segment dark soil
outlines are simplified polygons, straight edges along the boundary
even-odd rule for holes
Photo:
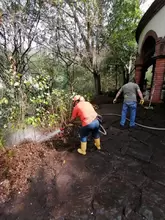
[[[79,146],[79,139],[74,139],[76,134],[72,133],[69,139],[64,139],[53,140],[45,144],[25,143],[10,150],[1,152],[0,159],[0,220],[105,220],[165,220],[165,214],[165,132],[143,129],[139,127],[133,130],[129,131],[129,129],[120,130],[119,123],[120,118],[109,116],[104,116],[104,126],[108,132],[108,135],[102,137],[102,151],[97,151],[92,142],[88,142],[88,151],[86,156],[79,155],[76,150]],[[147,125],[161,127],[165,127],[165,106],[155,106],[154,110],[146,110],[141,107],[138,108],[137,118],[137,122]],[[110,113],[120,113],[121,109],[121,104],[101,104],[98,111],[102,114]]]

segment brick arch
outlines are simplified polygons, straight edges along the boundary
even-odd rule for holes
[[[158,37],[156,33],[152,30],[148,31],[143,40],[143,41],[139,56],[137,56],[136,60],[135,69],[136,67],[135,74],[136,81],[142,88],[144,78],[146,71],[146,70],[152,63],[153,67],[152,83],[151,87],[152,101],[153,102],[157,103],[161,101],[161,94],[163,86],[165,71],[165,37]]]
[[[158,39],[158,37],[155,31],[151,30],[147,32],[143,40],[140,52],[140,57],[142,55],[142,51],[144,47],[144,45],[148,37],[152,37],[155,41],[155,43]]]
[[[147,32],[143,40],[139,56],[137,56],[136,61],[136,65],[135,63],[136,69],[136,75],[135,73],[136,82],[141,86],[139,87],[143,88],[145,74],[148,67],[152,64],[153,64],[154,59],[153,61],[152,57],[154,56],[156,49],[156,44],[159,38],[158,37],[155,31],[151,30]]]

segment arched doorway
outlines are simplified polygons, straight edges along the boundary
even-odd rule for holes
[[[155,32],[153,31],[149,31],[144,38],[140,53],[136,60],[136,70],[135,75],[136,81],[140,86],[141,89],[144,93],[144,89],[149,89],[149,97],[150,99],[152,93],[152,101],[155,102],[160,102],[161,100],[161,96],[164,78],[165,68],[165,38],[158,38]],[[149,88],[145,85],[146,83],[146,78],[149,74],[148,72],[150,72],[150,87]]]
[[[153,36],[148,36],[145,40],[142,47],[141,53],[141,57],[143,61],[142,73],[141,76],[140,83],[140,87],[143,92],[145,90],[149,87],[145,84],[150,81],[150,90],[151,90],[153,83],[155,68],[155,55],[156,41]]]

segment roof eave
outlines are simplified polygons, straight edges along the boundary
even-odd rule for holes
[[[141,33],[146,26],[153,17],[160,11],[163,6],[165,6],[165,1],[163,0],[155,0],[151,5],[144,15],[143,16],[140,21],[136,30],[136,39],[137,43],[138,43]]]

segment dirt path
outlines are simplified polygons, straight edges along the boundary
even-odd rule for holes
[[[138,128],[133,131],[123,130],[119,130],[119,118],[106,116],[104,119],[104,125],[108,132],[108,136],[102,138],[102,149],[99,153],[90,142],[88,146],[88,152],[86,156],[79,155],[76,151],[77,143],[71,147],[66,146],[57,151],[49,146],[31,146],[26,144],[17,149],[20,159],[22,158],[22,163],[15,172],[19,172],[23,181],[20,183],[19,188],[15,187],[15,194],[9,192],[10,201],[6,202],[0,202],[0,220],[94,220],[165,220],[165,214],[165,143],[164,132],[146,130]],[[161,127],[165,126],[164,108],[159,107],[152,111],[144,111],[144,109],[139,108],[137,120],[143,124]],[[100,113],[105,113],[109,112],[120,113],[120,105],[107,105],[100,105]],[[0,184],[0,191],[10,182],[5,178]],[[37,155],[35,152],[33,147],[36,147]],[[67,148],[71,149],[68,152]],[[31,161],[34,154],[35,156]]]

